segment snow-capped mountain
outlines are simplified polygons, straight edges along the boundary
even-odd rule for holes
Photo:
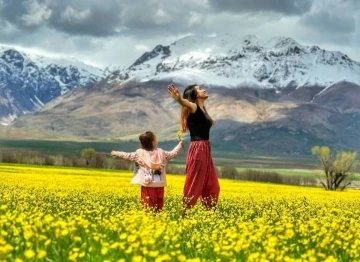
[[[77,86],[91,84],[100,80],[103,76],[103,71],[97,68],[83,63],[74,59],[68,59],[47,57],[34,54],[30,54],[0,45],[0,123],[4,124],[8,124],[18,117],[29,112],[33,112],[55,98],[66,93],[70,90]]]
[[[287,154],[309,154],[312,147],[316,145],[327,145],[342,149],[360,150],[360,139],[358,135],[360,127],[360,64],[339,52],[326,51],[314,46],[310,47],[304,46],[289,38],[278,38],[262,41],[253,36],[235,38],[228,35],[223,37],[186,37],[168,46],[159,45],[150,52],[144,54],[129,67],[111,66],[104,70],[104,74],[110,73],[105,80],[95,83],[91,89],[85,86],[73,89],[63,95],[59,96],[62,92],[61,85],[57,81],[63,74],[52,75],[50,68],[59,68],[59,63],[40,66],[39,58],[31,65],[24,66],[24,55],[10,50],[8,54],[1,53],[0,57],[9,69],[0,71],[0,112],[7,110],[24,110],[30,103],[31,109],[57,96],[52,102],[45,105],[34,114],[28,114],[18,119],[7,130],[15,130],[16,138],[21,131],[23,136],[39,139],[48,138],[69,139],[106,138],[137,139],[138,134],[144,130],[152,130],[163,140],[176,139],[174,135],[179,127],[179,106],[167,93],[167,83],[174,82],[181,92],[189,83],[204,84],[206,89],[210,86],[207,108],[215,122],[211,132],[214,144],[239,152],[239,147],[248,152],[275,152]],[[41,90],[36,95],[28,90]],[[72,72],[70,65],[65,71]],[[42,95],[49,95],[45,101]],[[47,81],[55,84],[42,84]],[[30,85],[35,79],[37,84]],[[21,107],[16,107],[21,100]],[[6,75],[7,82],[2,81]],[[10,83],[6,89],[4,84]]]
[[[313,85],[322,86],[328,86],[339,81],[348,81],[360,85],[360,63],[353,60],[343,53],[323,50],[316,46],[304,46],[290,38],[282,37],[261,41],[254,36],[248,36],[241,38],[226,35],[222,37],[189,36],[175,42],[169,46],[158,45],[150,52],[145,53],[130,67],[115,74],[108,76],[108,80],[121,82],[125,80],[134,78],[141,81],[158,80],[167,80],[186,84],[191,83],[205,84],[209,86],[223,86],[227,87],[252,86],[267,88],[276,88],[309,86]]]
[[[105,77],[114,73],[115,75],[118,71],[119,72],[126,70],[127,67],[123,65],[108,65],[110,66],[106,66],[103,70],[103,74]]]

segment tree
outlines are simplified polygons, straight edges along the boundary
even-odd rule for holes
[[[223,166],[221,169],[221,177],[224,178],[232,179],[236,179],[238,175],[238,173],[237,169],[233,166]]]
[[[89,167],[89,165],[92,159],[95,157],[96,153],[95,149],[91,148],[86,148],[82,150],[81,155],[86,161],[86,166]]]
[[[96,153],[91,160],[89,164],[91,167],[98,168],[104,168],[106,164],[107,160],[105,155],[104,154]]]
[[[344,152],[346,151],[337,152],[335,156],[332,154],[330,149],[326,146],[316,146],[312,148],[312,154],[317,156],[319,160],[321,166],[325,173],[326,182],[321,181],[321,183],[327,191],[328,190],[335,191],[339,189],[342,191],[349,185],[350,185],[354,175],[353,173],[356,168],[358,162],[357,159],[357,152]]]

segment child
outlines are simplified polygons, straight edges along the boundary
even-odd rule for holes
[[[153,132],[148,131],[138,137],[141,144],[141,149],[139,149],[134,152],[130,153],[118,151],[111,151],[111,155],[127,160],[132,161],[138,164],[139,168],[135,174],[131,182],[133,184],[137,184],[141,185],[141,201],[144,208],[151,208],[157,211],[161,211],[164,203],[164,188],[166,185],[166,165],[169,160],[175,158],[182,150],[184,144],[181,140],[179,143],[173,150],[169,152],[157,147],[158,143],[156,137]]]

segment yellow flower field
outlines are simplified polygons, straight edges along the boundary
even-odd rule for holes
[[[0,261],[256,261],[360,261],[360,191],[350,190],[343,192],[327,192],[320,188],[310,188],[241,182],[221,179],[221,190],[218,208],[215,212],[202,210],[200,205],[193,209],[187,218],[181,218],[179,214],[184,176],[168,176],[168,185],[165,191],[165,207],[163,212],[156,215],[144,212],[141,208],[139,199],[140,193],[139,187],[129,184],[132,173],[128,172],[98,170],[25,166],[1,164],[0,169]]]

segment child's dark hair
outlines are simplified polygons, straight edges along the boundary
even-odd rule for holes
[[[141,145],[142,149],[149,151],[154,149],[153,146],[153,142],[155,139],[155,135],[154,133],[150,131],[146,131],[146,132],[140,135],[139,138]]]

